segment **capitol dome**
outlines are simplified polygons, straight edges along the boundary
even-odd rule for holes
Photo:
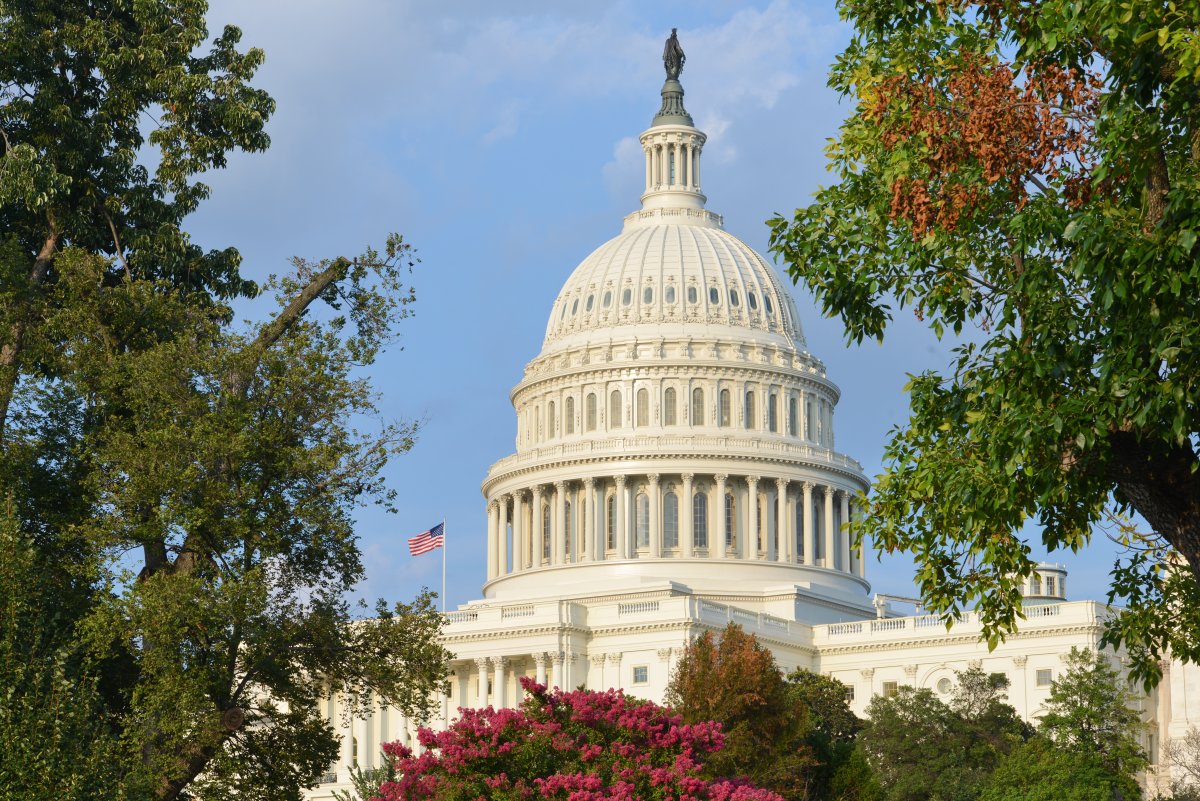
[[[574,593],[612,594],[672,581],[683,592],[724,600],[774,587],[790,619],[842,620],[870,610],[861,549],[852,547],[842,527],[853,513],[853,499],[868,486],[858,463],[835,449],[834,412],[840,394],[821,362],[808,351],[794,304],[776,270],[749,246],[723,229],[722,217],[708,210],[701,188],[700,156],[707,137],[692,125],[678,80],[668,77],[659,114],[640,138],[646,158],[641,208],[625,217],[621,232],[589,255],[568,276],[550,312],[543,345],[510,395],[517,418],[515,453],[493,464],[483,484],[489,515],[487,599],[504,602]]]

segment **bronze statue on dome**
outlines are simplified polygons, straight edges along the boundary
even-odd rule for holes
[[[666,41],[664,48],[663,59],[668,79],[678,79],[686,59],[677,37],[677,29],[672,27],[672,33]]]

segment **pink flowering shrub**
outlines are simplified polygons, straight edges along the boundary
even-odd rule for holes
[[[384,801],[455,801],[541,799],[581,801],[784,801],[777,794],[736,781],[703,779],[700,775],[704,758],[722,748],[723,738],[719,725],[711,722],[685,726],[679,716],[653,703],[630,698],[618,691],[547,692],[546,687],[524,678],[520,682],[529,694],[520,709],[463,710],[459,719],[444,733],[421,728],[417,738],[426,751],[418,756],[398,742],[382,746],[394,763],[397,781],[384,783],[379,794]]]

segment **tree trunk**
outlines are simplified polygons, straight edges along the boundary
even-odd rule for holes
[[[20,362],[29,311],[27,306],[18,312],[17,318],[10,326],[7,339],[0,347],[0,446],[4,443],[10,405],[20,376]],[[36,289],[44,282],[57,248],[59,236],[52,225],[51,230],[36,258],[30,275],[29,288]]]

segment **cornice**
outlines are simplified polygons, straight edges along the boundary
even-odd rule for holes
[[[819,656],[830,656],[857,653],[891,651],[909,649],[940,648],[949,645],[960,645],[977,646],[982,638],[980,634],[970,634],[952,635],[948,634],[941,637],[927,637],[902,640],[870,640],[843,646],[831,646],[815,641],[814,646]],[[1049,627],[1016,632],[1010,635],[1006,641],[1025,639],[1041,639],[1061,636],[1065,634],[1102,634],[1102,627],[1095,624],[1080,624],[1066,627]]]

